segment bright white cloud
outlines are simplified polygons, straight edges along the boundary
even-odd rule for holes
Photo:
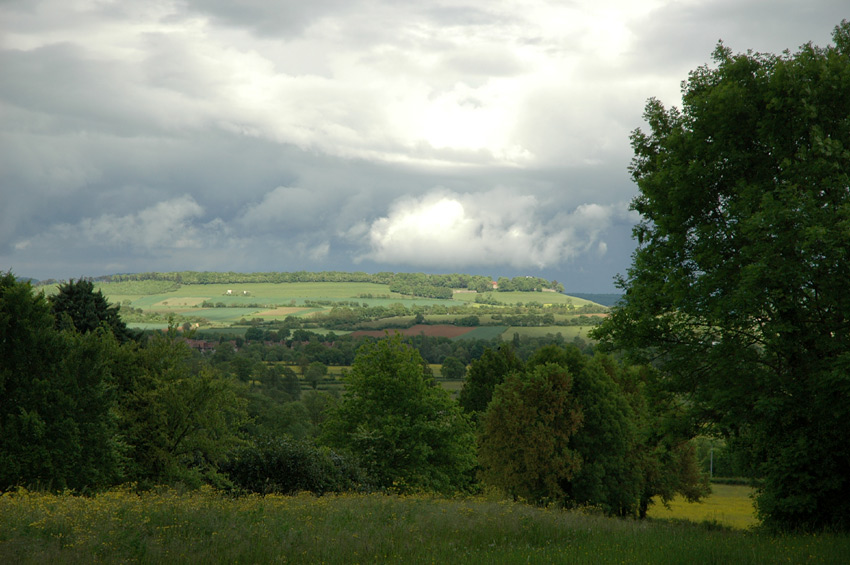
[[[541,268],[555,266],[581,253],[592,249],[604,255],[606,244],[599,237],[619,213],[619,207],[594,204],[581,205],[571,212],[547,218],[544,209],[534,197],[514,194],[504,188],[487,192],[461,195],[439,190],[420,198],[403,198],[393,203],[387,215],[373,222],[367,236],[371,251],[363,257],[382,263],[415,265],[423,267],[505,265],[517,268]]]

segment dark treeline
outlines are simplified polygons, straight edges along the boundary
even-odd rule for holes
[[[66,282],[50,299],[8,274],[0,281],[0,492],[17,486],[88,493],[130,482],[140,489],[166,484],[196,487],[205,484],[234,492],[289,493],[307,490],[318,493],[351,490],[403,492],[471,493],[489,485],[532,503],[571,507],[589,505],[614,515],[643,516],[652,497],[667,499],[677,492],[696,499],[706,492],[690,442],[662,426],[677,401],[652,396],[653,373],[649,368],[628,367],[556,336],[533,340],[517,336],[509,343],[393,335],[382,339],[324,335],[297,328],[274,346],[258,340],[267,337],[259,328],[243,341],[222,339],[209,354],[193,351],[175,327],[148,335],[131,334],[91,281]],[[458,402],[437,383],[428,364],[436,362],[465,381]],[[344,376],[329,376],[329,364],[351,364]],[[528,416],[552,412],[539,420]]]
[[[352,364],[358,348],[365,341],[375,341],[373,337],[358,337],[330,332],[322,334],[303,329],[264,330],[258,327],[248,328],[244,335],[200,332],[193,333],[194,340],[189,340],[190,345],[197,341],[212,342],[213,350],[217,352],[217,344],[230,344],[235,347],[235,355],[251,358],[255,362],[279,362],[291,364],[318,362],[331,366],[346,366]],[[426,362],[432,364],[442,364],[447,357],[454,357],[467,364],[480,358],[486,349],[497,349],[504,343],[501,338],[452,340],[451,338],[421,335],[401,337],[404,343],[417,350]],[[551,344],[566,345],[568,341],[558,332],[546,336],[536,337],[514,335],[510,343],[516,355],[522,359],[528,359],[540,347]],[[568,343],[591,355],[594,345],[580,338],[573,338]],[[387,330],[390,336],[393,330]]]

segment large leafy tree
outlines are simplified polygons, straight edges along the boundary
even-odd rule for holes
[[[422,358],[416,350],[403,343],[400,336],[396,336],[364,344],[358,352],[346,381],[346,394],[330,412],[323,428],[322,441],[332,447],[350,450],[360,458],[379,486],[405,491],[416,490],[451,492],[470,486],[475,460],[474,435],[469,421],[444,389],[435,386],[424,370]]]
[[[93,281],[80,279],[76,281],[72,280],[60,285],[57,293],[49,298],[52,311],[56,319],[56,326],[61,329],[74,329],[82,333],[86,333],[94,331],[105,324],[112,332],[119,341],[124,342],[134,337],[133,332],[129,330],[119,315],[119,307],[110,305],[100,290],[95,291]]]
[[[481,474],[485,483],[499,487],[511,495],[534,503],[563,502],[567,495],[571,481],[581,466],[582,458],[569,444],[582,422],[583,413],[572,392],[573,380],[567,368],[554,364],[538,365],[526,374],[512,373],[498,386],[480,422],[478,457],[482,468]]]
[[[473,361],[469,368],[462,388],[459,394],[459,402],[464,411],[475,414],[484,411],[491,400],[495,388],[505,380],[506,376],[514,372],[522,371],[524,366],[522,361],[515,353],[512,347],[506,343],[495,350],[486,349],[479,359]]]
[[[238,432],[246,418],[245,400],[239,398],[236,382],[205,363],[194,361],[187,345],[176,337],[176,330],[172,327],[167,334],[154,336],[144,344],[132,343],[122,348],[115,360],[115,380],[118,393],[117,412],[127,452],[126,476],[142,486],[180,482],[192,486],[207,482],[216,483],[222,480],[218,469],[230,450],[242,444]]]
[[[683,87],[683,109],[665,108],[655,99],[647,104],[645,115],[650,131],[635,131],[631,137],[635,155],[630,169],[640,192],[631,205],[643,218],[634,231],[638,244],[628,276],[618,282],[626,297],[597,336],[661,368],[665,389],[682,395],[693,431],[702,425],[747,447],[754,470],[764,481],[757,498],[757,511],[766,524],[782,528],[850,527],[850,452],[845,445],[850,429],[850,257],[850,25],[846,20],[834,30],[834,45],[824,48],[806,45],[793,55],[735,54],[720,44],[714,54],[715,65],[694,70]]]
[[[479,456],[485,481],[532,502],[553,502],[567,506],[594,505],[611,515],[637,515],[644,482],[644,467],[638,432],[639,419],[624,390],[608,371],[607,358],[600,356],[591,359],[583,355],[574,347],[564,348],[550,346],[539,349],[529,360],[525,371],[512,373],[496,388],[491,402],[482,416],[479,438]]]
[[[114,402],[112,359],[118,346],[111,334],[103,329],[86,334],[55,329],[49,305],[43,294],[35,294],[29,284],[18,282],[10,272],[0,278],[0,490],[17,485],[84,491],[111,485],[121,477],[121,449],[116,437],[117,423],[112,409]]]

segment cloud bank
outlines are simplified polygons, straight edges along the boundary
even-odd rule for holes
[[[458,194],[438,190],[418,198],[403,197],[392,204],[387,215],[372,222],[368,235],[371,250],[364,257],[378,262],[439,267],[487,266],[502,265],[519,269],[530,268],[543,269],[548,266],[560,264],[588,251],[603,255],[608,247],[601,236],[616,218],[626,219],[623,205],[582,204],[573,210],[547,217],[535,196],[515,194],[507,189],[471,194]]]
[[[846,0],[774,1],[768,10],[757,0],[687,1],[578,0],[574,2],[329,0],[295,1],[159,0],[155,2],[93,2],[73,0],[4,0],[0,12],[0,269],[42,279],[152,270],[388,270],[475,271],[496,275],[536,274],[560,280],[571,290],[608,291],[615,274],[625,272],[633,246],[628,203],[637,191],[628,176],[629,132],[641,126],[644,101],[655,96],[668,105],[679,104],[680,84],[689,71],[707,62],[718,39],[736,51],[783,51],[811,41],[822,46],[846,12]]]

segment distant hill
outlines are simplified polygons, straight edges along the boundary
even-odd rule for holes
[[[613,306],[623,297],[622,293],[599,293],[601,294],[589,293],[566,292],[567,295],[591,301],[604,306]]]

